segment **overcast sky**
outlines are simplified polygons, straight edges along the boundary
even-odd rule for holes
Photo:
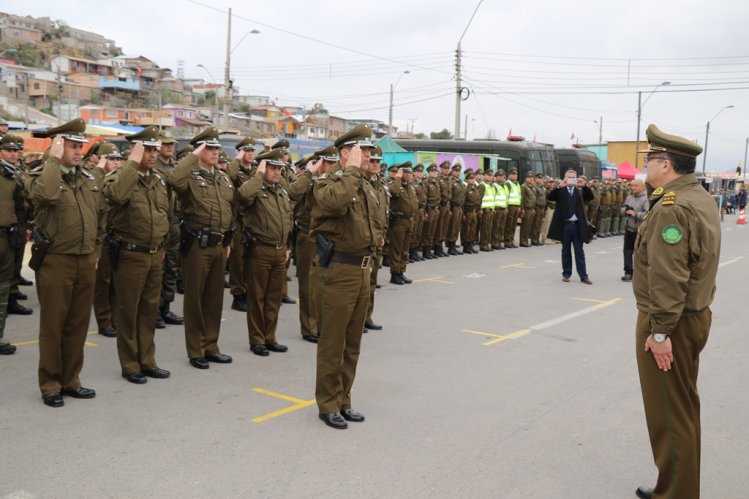
[[[749,48],[746,24],[749,17],[749,3],[736,1],[669,0],[616,2],[584,0],[543,0],[520,2],[483,0],[462,41],[464,84],[472,93],[462,105],[461,129],[468,115],[468,139],[484,137],[491,132],[503,139],[509,132],[567,148],[572,142],[598,143],[598,120],[603,117],[603,140],[635,140],[638,91],[643,92],[642,140],[648,123],[704,144],[706,123],[724,107],[733,104],[710,124],[708,169],[727,170],[742,162],[749,130]],[[114,39],[127,55],[142,55],[177,72],[181,60],[185,76],[212,79],[198,64],[206,65],[215,80],[223,82],[228,8],[233,10],[232,53],[232,75],[242,94],[267,95],[281,104],[310,106],[321,101],[331,113],[348,118],[373,118],[388,122],[389,84],[396,83],[393,125],[426,133],[455,127],[455,49],[478,1],[430,0],[359,2],[324,0],[248,1],[187,0],[108,2],[35,0],[1,8],[14,14],[51,17]],[[650,94],[663,81],[672,83]]]

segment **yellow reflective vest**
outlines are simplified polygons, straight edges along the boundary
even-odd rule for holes
[[[509,194],[508,203],[511,206],[521,206],[521,189],[519,184],[508,179],[505,185],[508,187]]]
[[[506,185],[502,184],[494,183],[495,199],[495,207],[503,209],[507,208],[509,199],[508,198],[508,193]]]
[[[484,192],[481,204],[481,209],[493,209],[495,206],[495,190],[493,184],[490,182],[484,182]]]

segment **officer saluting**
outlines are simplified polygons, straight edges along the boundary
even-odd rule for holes
[[[85,122],[79,118],[58,127],[47,130],[43,135],[53,137],[49,158],[43,166],[29,173],[27,180],[27,191],[33,206],[33,222],[35,238],[30,265],[36,272],[37,289],[41,308],[39,340],[39,384],[44,403],[52,407],[60,407],[64,404],[62,395],[86,399],[95,397],[95,390],[81,387],[79,375],[83,365],[83,350],[89,324],[95,286],[96,265],[100,242],[99,225],[100,191],[93,175],[80,167],[83,153]]]
[[[227,255],[227,248],[232,238],[234,187],[228,175],[217,168],[221,146],[218,140],[218,130],[211,126],[193,138],[190,143],[197,148],[181,160],[170,174],[169,182],[179,197],[183,218],[180,250],[183,260],[183,281],[185,290],[184,307],[186,346],[191,365],[199,369],[209,369],[209,361],[220,363],[231,363],[233,358],[219,352],[218,342],[223,302],[224,277]]]
[[[110,263],[113,269],[113,282],[117,299],[115,304],[114,317],[118,328],[117,343],[123,378],[132,383],[142,384],[147,382],[147,377],[166,378],[170,376],[169,371],[158,368],[155,359],[154,331],[162,284],[164,249],[170,227],[169,213],[170,205],[166,181],[162,174],[154,170],[160,145],[158,128],[151,126],[127,138],[135,144],[124,167],[107,176],[103,191],[107,202],[112,205],[111,224],[111,237],[109,244]]]
[[[314,189],[315,202],[312,211],[312,234],[317,237],[319,249],[316,276],[325,294],[320,295],[323,331],[319,341],[317,355],[316,399],[321,419],[329,426],[338,429],[348,428],[346,421],[363,422],[365,416],[352,409],[350,392],[354,381],[369,298],[371,259],[379,242],[375,237],[385,229],[378,226],[378,199],[363,170],[369,161],[372,144],[369,140],[372,131],[365,125],[359,125],[337,139],[335,143],[342,157],[331,174],[322,176],[316,183]]]
[[[710,305],[713,301],[720,252],[721,230],[718,211],[712,198],[701,186],[694,174],[697,156],[703,148],[683,138],[667,134],[650,124],[646,131],[649,145],[645,162],[648,168],[647,181],[654,190],[650,198],[650,209],[639,228],[634,250],[635,254],[633,289],[637,304],[636,344],[637,360],[646,418],[653,454],[659,472],[655,489],[640,487],[636,492],[640,498],[698,498],[700,486],[700,404],[697,386],[699,355],[707,341],[711,322]]]

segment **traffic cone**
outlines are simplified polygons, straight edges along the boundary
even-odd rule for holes
[[[740,225],[742,225],[746,224],[745,212],[744,208],[740,209],[738,218],[736,223]]]

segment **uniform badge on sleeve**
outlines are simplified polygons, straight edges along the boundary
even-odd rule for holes
[[[683,239],[683,234],[681,230],[678,226],[674,225],[669,225],[663,229],[662,233],[662,237],[665,243],[670,245],[674,245],[679,243]]]

